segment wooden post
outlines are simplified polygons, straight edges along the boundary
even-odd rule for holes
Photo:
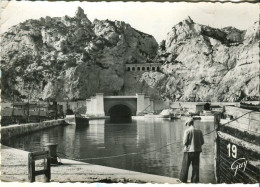
[[[51,177],[50,168],[50,159],[48,151],[41,151],[39,152],[33,152],[28,154],[28,177],[30,182],[35,182],[35,178],[37,175],[41,175],[44,174],[46,178],[46,181],[49,182]],[[44,168],[43,170],[35,171],[35,160],[41,160],[39,159],[44,159]],[[47,159],[47,163],[46,161]]]
[[[28,168],[29,178],[30,182],[35,182],[35,160],[33,158],[33,154],[31,153],[29,153],[28,160]]]
[[[51,162],[50,164],[50,159],[47,159],[47,163],[45,164],[44,165],[46,180],[49,181],[50,181],[51,177],[50,166]]]

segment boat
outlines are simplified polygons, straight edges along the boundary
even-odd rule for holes
[[[171,109],[166,109],[162,110],[162,112],[158,115],[155,116],[158,118],[169,119],[171,115]]]
[[[170,119],[180,119],[185,120],[185,118],[190,116],[190,115],[187,110],[187,108],[184,108],[181,104],[180,102],[179,104],[179,108],[176,108],[172,109],[172,111],[170,115]]]
[[[170,116],[171,121],[172,120],[177,119],[181,119],[181,114],[177,115],[179,114],[173,114],[171,115]]]
[[[201,117],[199,116],[193,116],[191,117],[195,120],[201,120]]]
[[[155,115],[152,113],[147,113],[149,114],[144,114],[144,118],[155,118]]]
[[[75,121],[76,125],[89,125],[89,118],[85,116],[83,116],[79,114],[76,115],[75,113]]]
[[[205,116],[204,114],[204,116],[202,115],[200,116],[193,116],[192,118],[195,120],[208,121],[214,121],[214,116],[212,115]]]
[[[110,119],[110,117],[108,116],[97,116],[99,117],[95,116],[88,116],[88,119],[91,120],[95,120],[106,119]]]
[[[169,115],[163,115],[157,114],[149,115],[145,114],[144,116],[133,116],[134,119],[170,119]]]
[[[228,119],[221,119],[221,113],[215,115],[221,120],[216,120],[215,127],[222,127],[220,128],[216,128],[215,151],[215,167],[216,175],[215,175],[217,183],[255,183],[255,181],[259,181],[259,160],[260,159],[250,155],[259,155],[259,130],[260,112],[258,112],[251,110],[240,108],[236,106],[225,106],[225,111],[224,116],[228,116]],[[238,167],[244,164],[245,162],[246,166],[244,168]],[[227,166],[231,166],[231,170],[227,170]],[[239,153],[239,156],[237,160],[235,158]],[[249,144],[252,149],[249,149]],[[230,174],[226,172],[230,172]]]
[[[260,104],[256,105],[255,104],[247,103],[240,102],[240,108],[251,110],[256,111],[260,111]]]
[[[75,115],[66,115],[64,119],[67,124],[74,124],[75,126]]]
[[[195,120],[208,121],[214,121],[214,113],[213,115],[212,111],[209,111],[205,110],[199,115],[196,115],[191,117]]]

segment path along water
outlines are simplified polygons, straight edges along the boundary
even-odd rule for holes
[[[3,143],[4,145],[28,151],[38,151],[42,149],[46,143],[58,143],[58,152],[63,153],[69,157],[82,159],[87,158],[86,162],[94,164],[141,172],[165,176],[178,178],[181,169],[182,155],[182,143],[183,133],[186,128],[183,120],[172,120],[174,121],[159,119],[140,119],[131,121],[133,123],[117,124],[102,120],[96,120],[90,121],[90,125],[85,127],[76,127],[75,125],[61,126],[44,130],[19,137],[15,137]],[[200,169],[200,182],[205,183],[215,183],[214,172],[214,132],[204,137],[205,143],[201,156]],[[206,122],[196,121],[194,125],[202,131],[204,135],[214,129],[213,122]],[[90,158],[108,157],[118,155],[137,152],[149,152],[145,154],[136,154],[113,158],[95,159],[91,160]],[[164,147],[167,143],[171,145]]]

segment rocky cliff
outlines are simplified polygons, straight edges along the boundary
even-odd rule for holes
[[[28,20],[10,28],[2,37],[1,65],[3,78],[2,83],[2,99],[11,100],[14,95],[15,100],[24,99],[60,100],[73,99],[85,99],[98,92],[103,92],[107,94],[133,94],[137,92],[143,92],[152,96],[156,99],[168,99],[172,101],[236,101],[245,98],[259,98],[259,24],[257,23],[247,30],[241,31],[232,27],[217,29],[195,23],[192,19],[188,18],[174,26],[165,39],[159,46],[153,37],[149,35],[136,30],[126,23],[118,21],[113,22],[108,20],[102,21],[98,20],[90,21],[80,7],[74,17],[52,18],[48,17],[37,20]],[[125,63],[145,63],[147,62],[158,62],[162,64],[160,72],[125,72]]]
[[[74,17],[68,17],[54,18],[48,17],[37,20],[28,20],[9,29],[10,30],[2,35],[2,46],[1,57],[3,84],[3,98],[6,100],[11,100],[14,92],[15,100],[19,99],[27,99],[29,95],[31,100],[37,99],[48,100],[85,99],[98,92],[103,92],[107,94],[116,94],[120,93],[124,86],[125,63],[144,63],[148,60],[154,58],[158,49],[158,45],[153,36],[137,31],[128,24],[118,21],[113,22],[108,20],[102,21],[98,20],[90,21],[80,7]]]
[[[156,60],[162,63],[161,72],[165,77],[162,85],[161,76],[159,76],[157,85],[160,90],[162,96],[173,101],[239,101],[243,99],[259,99],[259,47],[258,43],[259,39],[259,23],[257,22],[251,27],[244,32],[232,27],[228,27],[221,29],[217,29],[195,23],[189,18],[175,25],[167,35],[166,39],[160,43],[160,48]],[[147,74],[145,79],[147,83],[151,82],[151,78]]]

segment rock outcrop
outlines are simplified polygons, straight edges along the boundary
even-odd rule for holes
[[[119,94],[134,94],[138,92],[143,92],[158,100],[163,99],[173,101],[238,101],[244,99],[254,99],[259,98],[259,22],[255,23],[252,27],[242,31],[232,27],[218,29],[196,23],[189,17],[173,27],[159,46],[152,36],[136,30],[126,23],[120,21],[98,20],[90,21],[80,7],[74,17],[68,17],[54,18],[48,17],[37,20],[28,20],[10,28],[2,37],[1,65],[2,71],[2,98],[7,101],[12,99],[19,100],[27,100],[29,96],[31,100],[47,100],[86,99],[98,92],[103,92],[110,95]],[[145,63],[147,62],[156,62],[162,64],[160,72],[126,72],[125,63]]]
[[[29,96],[31,100],[37,99],[48,100],[85,99],[98,92],[103,92],[107,94],[120,93],[124,86],[125,63],[143,63],[150,59],[154,58],[157,52],[158,45],[154,38],[149,35],[136,30],[126,23],[119,21],[114,22],[107,20],[102,21],[98,20],[91,22],[84,13],[85,12],[79,7],[74,17],[68,17],[54,18],[48,17],[37,20],[28,20],[10,28],[8,32],[4,33],[2,37],[2,48],[1,57],[3,84],[3,98],[6,100],[11,100],[14,94],[15,100],[20,99],[27,99]]]
[[[189,18],[172,27],[174,28],[168,33],[165,41],[161,42],[160,49],[158,53],[157,60],[163,64],[161,68],[163,74],[166,76],[164,84],[160,86],[161,93],[164,97],[174,101],[239,101],[243,99],[254,99],[259,98],[259,47],[258,43],[259,39],[259,24],[257,21],[249,30],[241,31],[232,27],[217,29],[195,23]]]

